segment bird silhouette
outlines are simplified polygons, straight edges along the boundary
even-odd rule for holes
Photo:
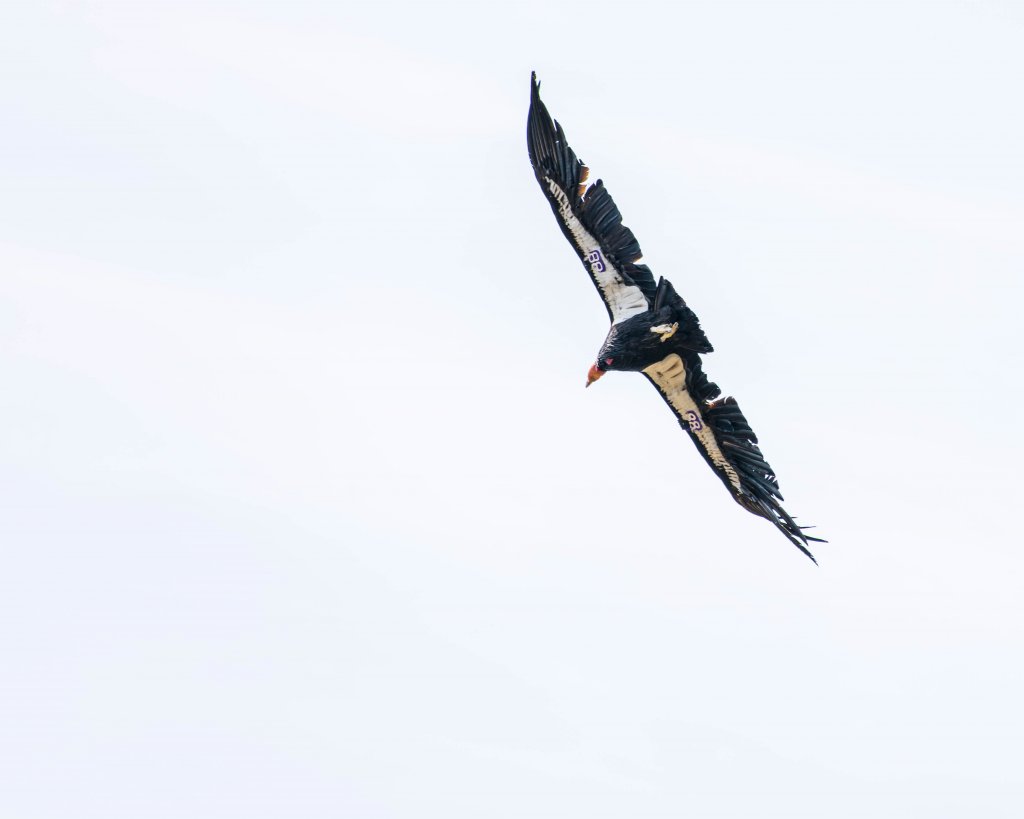
[[[583,263],[604,302],[612,324],[587,377],[587,387],[609,371],[641,371],[661,395],[712,470],[744,509],[768,520],[815,563],[807,542],[826,542],[807,534],[782,507],[778,479],[758,448],[758,440],[734,398],[725,396],[704,374],[700,355],[714,351],[694,313],[665,277],[656,282],[650,268],[640,262],[642,254],[633,232],[622,224],[621,214],[601,180],[588,185],[589,171],[569,146],[562,127],[552,119],[540,97],[536,73],[531,76],[531,98],[527,128],[528,153],[535,176],[557,219],[561,229]]]

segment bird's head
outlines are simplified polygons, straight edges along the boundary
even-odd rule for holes
[[[608,371],[640,371],[663,358],[671,351],[666,343],[678,335],[679,321],[674,321],[670,310],[653,311],[649,310],[612,326],[598,354],[596,361],[588,372],[587,387]]]

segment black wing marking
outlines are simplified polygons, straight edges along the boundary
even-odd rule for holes
[[[631,230],[622,224],[621,214],[601,180],[587,187],[588,170],[569,146],[561,126],[551,118],[539,95],[539,84],[534,73],[531,80],[531,104],[528,118],[527,137],[530,161],[538,181],[563,231],[587,269],[605,304],[612,322],[616,323],[648,309],[654,298],[656,287],[653,275],[647,265],[637,263],[642,255],[639,245]]]
[[[708,380],[702,369],[699,354],[685,351],[682,355],[674,353],[643,371],[658,390],[713,471],[717,474],[738,503],[749,511],[770,521],[798,548],[816,563],[807,545],[809,541],[826,542],[821,539],[805,534],[780,504],[783,500],[774,471],[764,458],[757,444],[758,440],[734,398],[721,396],[719,387]]]

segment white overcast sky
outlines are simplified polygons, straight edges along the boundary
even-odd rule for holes
[[[546,819],[632,817],[1016,818],[1024,814],[1024,558],[1020,529],[1024,200],[1024,11],[1017,2],[663,3],[46,2],[5,2],[0,19],[0,815],[28,819]],[[698,314],[716,349],[706,371],[741,403],[781,481],[789,510],[828,536],[816,569],[770,526],[737,508],[644,378],[614,373],[586,392],[582,383],[606,330],[605,312],[531,176],[524,136],[531,68],[578,153],[610,187],[656,274],[668,276]]]

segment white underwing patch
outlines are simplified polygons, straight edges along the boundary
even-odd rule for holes
[[[590,267],[591,274],[597,283],[613,317],[613,324],[617,324],[633,316],[648,310],[648,303],[639,287],[626,284],[621,274],[604,254],[599,242],[589,233],[573,212],[570,199],[557,183],[548,177],[543,177],[549,191],[557,203],[559,216],[568,228],[576,245],[582,253]]]
[[[699,407],[686,388],[686,368],[681,358],[677,353],[672,353],[661,361],[647,367],[643,370],[657,385],[679,417],[686,423],[715,466],[725,472],[729,481],[737,491],[741,491],[740,479],[732,465],[724,456],[711,430],[704,421]]]

